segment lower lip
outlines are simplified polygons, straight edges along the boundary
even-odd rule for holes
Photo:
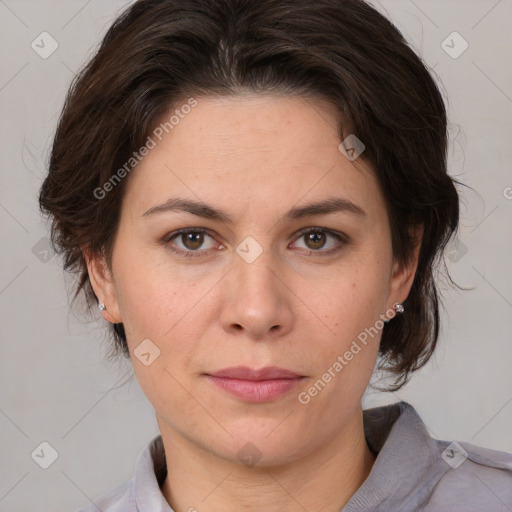
[[[221,377],[207,376],[212,383],[226,391],[248,402],[266,402],[271,401],[289,392],[299,384],[303,377],[265,380],[255,381]]]

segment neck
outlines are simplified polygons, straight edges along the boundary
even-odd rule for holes
[[[301,509],[311,512],[339,512],[366,479],[374,463],[374,457],[365,441],[362,418],[360,408],[344,429],[310,454],[282,465],[265,467],[248,467],[215,455],[159,422],[167,461],[167,477],[162,487],[163,495],[175,512],[222,512],[230,510],[281,512],[294,512]]]

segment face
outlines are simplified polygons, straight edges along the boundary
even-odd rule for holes
[[[128,177],[110,271],[98,259],[88,260],[89,272],[97,297],[108,306],[103,315],[111,322],[123,322],[137,379],[156,411],[160,430],[228,460],[236,461],[244,450],[255,451],[267,464],[280,464],[318,449],[349,425],[360,409],[360,402],[374,369],[383,322],[395,302],[406,299],[414,274],[414,266],[404,267],[393,262],[390,229],[384,199],[371,169],[359,158],[352,162],[340,151],[335,118],[327,104],[298,97],[258,96],[197,99],[197,105],[154,147]],[[221,371],[242,366],[254,371],[239,374]],[[277,366],[281,371],[257,374],[256,370]]]

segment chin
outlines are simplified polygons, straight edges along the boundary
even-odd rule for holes
[[[233,437],[227,435],[211,440],[205,440],[203,445],[210,451],[230,462],[244,465],[248,467],[272,467],[281,466],[292,462],[307,451],[307,447],[303,445],[304,441],[299,434],[300,429],[296,429],[296,425],[291,423],[286,426],[282,422],[283,418],[276,420],[252,419],[238,421],[235,425],[224,424],[226,428]],[[293,426],[293,433],[289,428]]]

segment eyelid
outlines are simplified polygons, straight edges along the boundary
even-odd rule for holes
[[[215,240],[215,237],[211,233],[209,229],[197,227],[197,228],[191,227],[193,228],[182,228],[167,234],[163,237],[162,241],[167,248],[173,252],[182,256],[189,257],[197,257],[206,256],[209,254],[209,250],[186,250],[175,248],[171,243],[172,240],[178,237],[183,234],[192,233],[200,233],[205,234]]]
[[[309,226],[311,227],[302,228],[294,234],[297,240],[301,235],[307,234],[311,232],[324,232],[344,240],[348,242],[348,236],[343,233],[329,228],[318,226]]]
[[[340,251],[345,246],[350,244],[350,239],[343,233],[330,229],[318,226],[309,226],[301,229],[294,234],[293,243],[299,239],[304,235],[309,233],[322,232],[335,238],[339,242],[336,247],[326,250],[319,249],[315,250],[301,249],[307,251],[307,255],[313,255],[317,256],[328,255]],[[170,250],[186,257],[207,256],[210,249],[204,250],[185,250],[174,248],[170,242],[174,239],[183,234],[192,233],[203,233],[215,240],[216,238],[209,229],[198,227],[190,227],[186,228],[182,228],[167,234],[162,238],[162,242],[169,247]]]
[[[189,228],[182,228],[171,232],[166,234],[163,238],[162,241],[167,242],[175,238],[181,234],[192,233],[190,232],[197,233],[202,233],[207,234],[210,236],[212,236],[209,230],[205,228],[196,227],[193,227]]]
[[[340,251],[343,247],[348,245],[351,243],[349,237],[343,233],[338,231],[323,227],[317,226],[310,226],[312,227],[303,228],[298,231],[294,237],[293,243],[298,240],[303,236],[310,233],[322,232],[336,239],[338,243],[336,247],[326,250],[318,249],[320,250],[312,250],[304,249],[302,250],[307,251],[307,255],[314,255],[318,256],[327,255],[333,254]]]

